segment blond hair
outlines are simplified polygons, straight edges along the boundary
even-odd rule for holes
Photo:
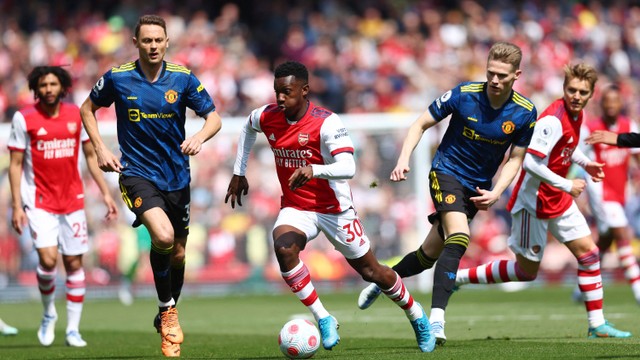
[[[512,65],[514,70],[519,69],[522,58],[522,51],[518,46],[511,43],[505,42],[497,42],[490,48],[488,58],[488,62],[493,60],[498,61]]]
[[[591,66],[585,63],[581,63],[573,65],[565,65],[564,70],[565,75],[564,80],[563,87],[566,87],[569,82],[573,79],[576,78],[581,80],[585,80],[589,83],[591,92],[593,93],[595,85],[598,79],[597,71]]]

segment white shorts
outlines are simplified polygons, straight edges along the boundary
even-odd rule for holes
[[[523,209],[512,215],[512,227],[508,242],[510,248],[515,254],[519,254],[532,261],[541,262],[548,237],[547,231],[562,243],[566,243],[592,234],[585,218],[578,208],[574,201],[571,206],[561,216],[551,219],[538,219],[534,215]]]
[[[623,205],[618,202],[612,201],[603,201],[603,191],[601,182],[594,182],[587,176],[587,191],[589,198],[589,203],[599,231],[602,234],[607,232],[611,228],[619,228],[628,226],[628,220]]]
[[[341,253],[346,259],[356,259],[365,255],[370,250],[370,242],[356,213],[353,209],[349,209],[341,213],[335,214],[324,214],[315,212],[298,210],[293,208],[288,207],[280,210],[278,217],[274,225],[274,229],[279,226],[284,225],[288,225],[296,228],[305,233],[308,241],[315,239],[321,230],[333,245],[335,249]]]
[[[59,246],[60,252],[64,255],[78,255],[86,253],[89,249],[88,242],[87,224],[84,210],[80,210],[67,214],[53,214],[41,209],[27,209],[26,214],[28,219],[30,231],[34,244],[37,249],[55,246]]]

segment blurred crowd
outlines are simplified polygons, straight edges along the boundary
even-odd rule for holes
[[[326,0],[304,1],[214,1],[194,0],[149,2],[140,0],[46,1],[0,1],[0,122],[9,122],[16,109],[33,102],[33,95],[27,88],[26,75],[36,64],[64,65],[74,77],[70,101],[81,104],[98,78],[111,67],[136,59],[137,51],[131,42],[132,30],[140,14],[156,13],[166,18],[170,43],[166,59],[192,69],[213,97],[222,118],[247,115],[250,110],[273,100],[273,66],[286,59],[302,61],[310,68],[313,100],[338,113],[421,112],[439,95],[462,81],[485,79],[486,54],[492,43],[504,39],[515,43],[523,49],[523,73],[514,86],[542,109],[562,93],[563,65],[581,60],[590,63],[600,71],[600,84],[617,83],[628,103],[626,112],[633,120],[640,117],[640,102],[635,101],[640,90],[640,3],[628,1],[480,1]],[[220,277],[245,279],[255,275],[255,269],[265,269],[256,276],[277,277],[277,270],[270,271],[270,230],[278,210],[280,192],[268,147],[257,148],[248,177],[254,180],[247,206],[238,212],[223,204],[235,150],[234,137],[216,137],[192,163],[192,221],[188,265],[201,270],[198,275],[202,281],[216,281]],[[405,132],[393,130],[392,135],[357,134],[359,152],[358,177],[352,182],[356,203],[380,258],[391,258],[418,244],[424,234],[415,234],[415,222],[425,221],[425,214],[415,214],[415,197],[411,193],[411,183],[392,186],[383,180],[377,188],[370,188],[371,181],[388,178]],[[116,224],[104,224],[95,185],[87,178],[87,205],[95,252],[87,261],[95,267],[94,282],[116,282],[126,263],[136,257],[136,236],[124,215]],[[493,211],[480,213],[472,228],[473,244],[465,258],[470,264],[485,262],[489,256],[508,254],[504,238],[509,230],[509,217],[502,204]],[[18,241],[7,223],[10,216],[2,206],[0,229],[0,270],[11,282],[34,267],[28,238]],[[318,241],[307,255],[328,280],[353,273],[338,266],[326,252],[327,242]],[[0,149],[1,202],[8,205],[7,165],[9,153]],[[97,118],[104,122],[115,121],[114,109],[102,109]],[[599,115],[596,100],[587,108],[591,115]],[[412,180],[427,186],[426,177],[416,174]],[[269,181],[254,182],[262,176],[270,176]],[[111,179],[116,193],[116,179]]]
[[[136,50],[131,43],[132,30],[139,15],[156,12],[167,19],[170,42],[167,59],[187,66],[195,72],[215,99],[222,115],[242,115],[273,98],[271,69],[284,58],[302,61],[312,70],[315,99],[338,113],[408,111],[422,111],[431,99],[463,80],[483,80],[487,49],[495,41],[508,40],[519,45],[524,51],[523,76],[516,84],[516,89],[527,95],[541,108],[561,93],[562,66],[578,59],[592,63],[601,73],[603,82],[617,82],[630,100],[637,94],[640,71],[640,3],[628,1],[572,1],[564,2],[541,0],[515,1],[410,1],[368,0],[353,2],[333,0],[299,1],[238,1],[234,2],[193,0],[148,2],[140,0],[50,1],[26,1],[4,0],[0,6],[0,120],[9,121],[15,109],[33,100],[24,78],[33,66],[45,64],[66,65],[74,77],[73,101],[82,102],[99,76],[110,68],[136,58]],[[638,104],[628,109],[632,116],[638,114]]]

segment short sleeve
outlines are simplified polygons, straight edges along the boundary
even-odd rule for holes
[[[7,146],[9,150],[20,151],[24,151],[27,146],[27,140],[26,121],[23,115],[20,111],[16,111],[13,117],[12,121],[9,139]]]
[[[332,114],[325,119],[320,131],[321,137],[324,141],[329,151],[332,156],[345,152],[354,153],[354,147],[348,131],[337,114]]]
[[[188,84],[186,91],[187,97],[186,105],[196,113],[199,117],[205,117],[216,109],[213,100],[204,87],[194,74],[190,72]]]
[[[514,139],[513,144],[520,147],[526,147],[529,145],[533,135],[535,126],[536,126],[537,111],[534,106],[531,111],[530,111],[525,115],[526,119],[525,118],[524,124],[518,132]]]
[[[560,120],[554,116],[549,115],[542,118],[537,121],[533,131],[533,134],[527,152],[540,158],[546,158],[561,137],[563,132]]]
[[[432,102],[433,103],[429,106],[429,110],[431,114],[436,121],[440,121],[448,116],[453,113],[457,106],[460,96],[460,86],[457,87],[446,92],[438,98]]]
[[[96,83],[92,89],[89,96],[92,102],[97,105],[101,107],[109,107],[115,100],[115,88],[113,82],[112,75],[112,71],[110,70],[102,76]]]

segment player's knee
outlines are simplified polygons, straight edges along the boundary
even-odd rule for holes
[[[359,270],[359,273],[364,281],[369,282],[376,282],[377,278],[376,273],[371,267],[364,267]]]
[[[380,283],[387,283],[391,278],[395,279],[396,275],[394,271],[388,267],[377,263],[372,266],[366,265],[357,270],[361,276],[363,280],[367,282]]]
[[[171,258],[171,262],[172,266],[179,266],[184,264],[185,262],[185,252],[183,248],[182,250],[178,250],[173,252]]]
[[[40,258],[39,263],[40,267],[45,271],[49,272],[54,270],[56,267],[56,259],[52,258],[47,258],[44,257]]]
[[[274,249],[277,260],[280,262],[292,259],[298,257],[300,251],[299,247],[293,244],[284,242],[279,242],[275,241],[274,244]]]
[[[537,277],[537,268],[529,266],[522,266],[518,263],[517,262],[515,267],[516,275],[519,281],[532,281],[536,279]]]
[[[153,243],[158,247],[165,249],[174,246],[174,234],[172,230],[171,228],[171,230],[167,230],[159,232],[155,235],[153,239]]]

